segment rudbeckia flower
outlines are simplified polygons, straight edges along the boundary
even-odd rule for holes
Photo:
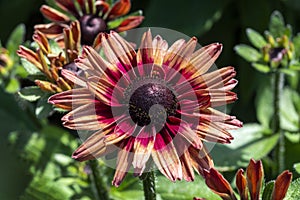
[[[71,76],[65,76],[80,87],[54,95],[48,101],[60,108],[72,110],[62,118],[63,125],[68,128],[78,130],[89,130],[93,132],[73,154],[73,158],[79,161],[84,161],[104,156],[109,157],[117,154],[115,175],[113,181],[113,185],[118,186],[122,181],[128,171],[132,167],[135,175],[139,176],[147,170],[151,170],[151,163],[155,163],[160,172],[172,181],[184,179],[191,182],[194,178],[194,170],[203,175],[203,170],[213,168],[213,162],[203,141],[229,143],[233,138],[227,130],[241,127],[242,123],[234,117],[223,113],[215,108],[237,100],[236,94],[230,91],[238,82],[233,78],[236,74],[234,67],[227,67],[214,71],[208,71],[221,52],[222,45],[218,43],[211,44],[196,51],[197,39],[193,38],[187,41],[180,39],[168,48],[168,44],[160,35],[153,38],[149,30],[143,36],[140,46],[136,52],[130,43],[114,32],[107,34],[101,34],[102,56],[92,48],[88,46],[84,48],[84,56],[79,58],[75,63],[88,74],[86,78]]]
[[[81,43],[87,45],[92,45],[97,35],[102,32],[106,32],[110,30],[114,30],[119,32],[128,30],[137,27],[142,21],[144,17],[142,16],[140,11],[127,15],[130,10],[131,6],[130,0],[120,0],[113,4],[107,2],[102,0],[78,0],[74,1],[68,0],[55,0],[56,8],[51,7],[47,5],[43,5],[40,9],[42,13],[52,23],[46,24],[40,24],[35,26],[35,29],[40,31],[50,38],[55,38],[58,42],[63,40],[63,29],[67,27],[73,21],[77,19],[80,23],[81,37]]]
[[[56,50],[52,49],[50,44],[45,34],[38,31],[37,30],[33,36],[33,40],[38,44],[38,49],[34,51],[23,46],[21,46],[17,52],[20,57],[23,58],[35,66],[46,76],[46,80],[35,80],[36,85],[38,85],[42,90],[47,91],[53,93],[61,92],[65,90],[69,90],[73,87],[73,83],[63,77],[62,69],[67,69],[71,73],[76,74],[80,74],[82,71],[75,65],[74,60],[78,57],[80,45],[80,36],[79,23],[80,22],[76,21],[71,23],[70,27],[64,29],[64,44],[65,48],[63,49],[56,46]],[[58,48],[59,52],[56,52]]]

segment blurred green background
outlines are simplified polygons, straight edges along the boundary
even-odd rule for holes
[[[292,25],[295,33],[300,31],[300,3],[296,0],[214,0],[210,1],[198,0],[187,0],[183,1],[175,0],[132,0],[132,11],[140,9],[144,11],[145,19],[141,26],[150,26],[168,28],[181,32],[189,36],[196,36],[202,46],[214,42],[219,42],[224,44],[223,52],[218,60],[216,64],[220,67],[230,65],[236,67],[239,83],[236,89],[239,99],[235,104],[229,106],[229,111],[245,123],[250,122],[255,122],[256,120],[254,99],[259,85],[265,80],[265,76],[258,73],[246,62],[236,55],[233,48],[236,44],[243,43],[247,43],[245,29],[249,27],[261,32],[267,28],[270,14],[275,10],[279,10],[285,18],[287,23]],[[15,199],[22,193],[29,180],[29,176],[26,163],[19,159],[18,155],[14,154],[14,150],[8,143],[8,133],[16,128],[22,131],[23,127],[22,123],[28,123],[22,117],[22,110],[15,114],[15,119],[11,119],[0,111],[0,119],[6,123],[6,127],[0,127],[0,150],[1,154],[0,177],[0,199],[6,200]],[[11,32],[18,24],[23,23],[26,25],[26,39],[30,41],[33,31],[33,25],[45,21],[39,11],[39,7],[46,2],[42,0],[32,0],[28,1],[14,0],[7,1],[0,0],[0,39],[3,45]],[[2,108],[6,108],[3,104],[9,102],[13,105],[15,100],[2,92],[0,94],[0,102]],[[10,112],[8,104],[7,106],[8,112]]]

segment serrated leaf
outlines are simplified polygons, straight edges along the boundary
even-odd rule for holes
[[[215,144],[212,149],[211,154],[214,159],[217,168],[221,170],[234,170],[240,167],[247,167],[248,163],[251,158],[258,160],[269,154],[270,151],[276,146],[278,139],[278,134],[269,136],[263,134],[264,129],[261,125],[257,124],[247,124],[243,126],[245,127],[239,129],[231,132],[234,138],[231,144],[223,145],[219,144]]]
[[[36,107],[35,113],[37,117],[37,118],[42,119],[47,118],[53,110],[53,106],[47,102],[49,97],[50,97],[50,94],[47,94],[47,93],[43,95],[39,100]]]
[[[35,86],[29,86],[31,87],[26,87],[21,89],[18,93],[21,98],[31,102],[37,101],[39,99],[44,95],[44,93],[39,87]]]
[[[293,166],[295,170],[299,175],[300,173],[300,163],[295,163],[297,164],[293,164],[295,165]]]
[[[9,37],[8,41],[6,45],[7,50],[12,54],[15,54],[18,49],[20,44],[22,44],[22,43],[24,39],[26,29],[24,24],[20,24],[15,28]]]
[[[259,49],[265,46],[267,43],[263,36],[256,31],[250,28],[246,29],[246,31],[248,38],[253,45],[254,46]]]
[[[249,46],[244,44],[239,45],[235,46],[234,50],[236,51],[238,55],[239,55],[243,58],[249,62],[256,62],[260,60],[262,56],[257,50],[252,47]]]
[[[285,32],[285,25],[284,20],[282,14],[278,11],[274,11],[271,15],[270,19],[269,28],[270,32],[275,38],[277,37],[281,37]]]
[[[269,66],[262,64],[256,63],[252,63],[252,65],[254,68],[260,72],[265,73],[269,73],[271,71]]]
[[[267,183],[264,188],[262,195],[262,200],[271,200],[271,198],[273,190],[275,183],[275,181],[271,181]]]
[[[31,63],[26,60],[27,59],[21,58],[21,61],[22,65],[29,74],[30,75],[42,75],[41,71],[35,66]]]
[[[291,183],[291,184],[289,188],[285,198],[283,199],[288,200],[299,200],[300,198],[300,189],[299,191],[300,185],[300,178],[299,178],[295,180]]]

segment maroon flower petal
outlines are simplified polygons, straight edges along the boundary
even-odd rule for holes
[[[109,13],[109,17],[110,19],[113,18],[127,14],[130,10],[131,6],[131,4],[130,0],[120,0],[116,3],[115,3]]]
[[[222,199],[227,200],[235,200],[237,199],[234,194],[233,190],[230,185],[229,183],[218,171],[213,168],[212,168],[208,171],[209,170],[204,170],[204,175],[207,186],[214,192],[219,195]]]
[[[236,186],[239,192],[241,200],[248,200],[248,196],[247,181],[245,176],[244,175],[244,171],[243,169],[239,169],[236,175]]]
[[[34,26],[34,29],[39,31],[46,35],[48,38],[52,38],[52,39],[57,37],[61,35],[62,35],[63,31],[64,28],[68,28],[68,26],[64,24],[60,23],[61,24],[52,23],[48,23],[50,24],[39,24]]]
[[[77,10],[73,1],[71,0],[55,0],[56,4],[62,9],[66,11],[71,13],[71,14],[77,18],[81,17],[80,16],[80,15]]]
[[[277,177],[273,190],[271,199],[274,200],[280,200],[284,199],[285,196],[288,190],[290,184],[292,180],[292,173],[287,170],[283,172]]]
[[[41,6],[40,10],[42,14],[43,14],[45,18],[49,19],[50,21],[57,22],[66,23],[70,21],[70,18],[66,15],[46,5],[42,5],[44,6]]]
[[[260,161],[255,161],[252,159],[251,159],[246,171],[247,175],[247,181],[251,199],[254,200],[259,200],[260,189],[261,189],[264,174],[263,169],[262,162]]]
[[[163,174],[169,179],[172,181],[176,181],[177,179],[181,180],[182,178],[182,169],[180,161],[176,151],[176,149],[169,134],[163,129],[161,132],[156,134],[156,140],[155,138],[154,148],[152,152],[152,157],[156,165],[161,172]]]
[[[117,32],[121,32],[129,30],[134,28],[140,25],[144,19],[144,16],[130,16],[123,21],[121,23],[116,29]]]
[[[154,127],[142,127],[135,139],[134,144],[133,150],[134,152],[133,165],[135,172],[136,175],[140,176],[143,172],[146,166],[146,163],[149,159],[151,155],[152,150],[154,146],[155,137],[156,131]]]

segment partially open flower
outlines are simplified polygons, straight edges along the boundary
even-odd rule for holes
[[[39,48],[35,51],[34,51],[23,46],[21,46],[17,52],[20,57],[25,59],[29,62],[34,65],[46,76],[46,80],[35,80],[36,85],[38,85],[42,90],[47,91],[53,93],[61,92],[65,90],[69,90],[73,87],[73,83],[63,77],[62,69],[67,69],[69,73],[75,74],[79,75],[82,71],[75,65],[74,60],[78,57],[80,44],[79,45],[80,38],[79,21],[71,22],[70,28],[64,28],[64,43],[65,48],[60,50],[59,52],[54,52],[48,40],[44,34],[38,31],[37,30],[33,36],[33,40],[38,44]]]
[[[119,32],[128,30],[137,27],[142,21],[144,17],[142,16],[140,11],[131,15],[124,16],[130,11],[131,5],[130,0],[120,0],[112,5],[105,1],[101,0],[77,0],[75,1],[55,0],[56,6],[60,9],[56,9],[46,5],[43,5],[40,10],[44,16],[52,22],[48,24],[40,24],[35,26],[35,29],[43,32],[46,36],[50,38],[54,38],[58,41],[63,41],[62,33],[64,28],[68,27],[71,21],[78,19],[80,23],[81,37],[81,43],[87,45],[92,45],[97,35],[102,32],[107,32],[110,30],[114,30]],[[58,11],[60,10],[64,12]]]
[[[240,196],[240,200],[248,200],[250,195],[250,200],[259,200],[261,197],[261,191],[264,175],[263,171],[263,167],[261,161],[254,161],[252,158],[247,168],[246,176],[245,177],[243,169],[239,169],[236,175],[236,186]],[[222,174],[213,168],[209,170],[204,170],[205,178],[208,187],[214,192],[219,195],[222,199],[227,200],[235,200],[237,199],[229,183],[222,175]],[[277,178],[274,185],[272,192],[270,196],[270,200],[282,200],[285,196],[291,182],[292,178],[292,173],[288,171],[283,171]]]
[[[184,179],[188,181],[194,180],[194,170],[203,175],[203,170],[213,168],[213,162],[202,141],[229,143],[233,138],[227,130],[241,127],[242,123],[234,117],[223,113],[213,108],[227,104],[236,100],[236,94],[230,91],[238,82],[233,78],[236,73],[233,67],[227,67],[213,71],[209,70],[221,52],[223,46],[218,43],[208,45],[194,52],[198,40],[193,37],[187,42],[181,39],[168,48],[168,43],[159,36],[153,38],[149,30],[143,36],[139,49],[135,51],[130,44],[116,33],[106,34],[101,34],[102,51],[105,55],[105,59],[91,47],[84,47],[85,56],[78,59],[75,63],[88,74],[87,80],[72,76],[67,78],[78,83],[79,88],[57,94],[49,98],[49,102],[59,107],[72,110],[62,118],[64,126],[71,129],[93,131],[92,135],[73,153],[73,158],[80,161],[88,160],[104,156],[111,157],[117,154],[116,169],[113,185],[119,186],[131,166],[136,176],[140,176],[145,170],[149,170],[148,165],[153,161],[161,172],[172,181]]]

